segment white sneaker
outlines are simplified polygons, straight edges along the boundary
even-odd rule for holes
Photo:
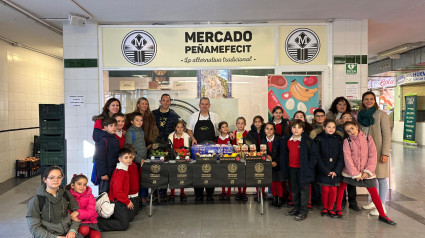
[[[370,214],[368,215],[376,216],[380,215],[379,214],[378,210],[376,208],[374,209],[368,213]],[[383,207],[385,214],[387,213],[386,209],[383,203]]]
[[[376,216],[380,215],[379,214],[378,210],[376,208],[374,209],[368,213],[370,214],[368,215]]]
[[[373,202],[372,202],[367,205],[362,206],[363,209],[368,210],[375,209],[375,206]]]

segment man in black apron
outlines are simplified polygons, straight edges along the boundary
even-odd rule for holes
[[[200,111],[198,115],[196,115],[197,113],[192,114],[188,121],[188,133],[192,139],[192,144],[201,143],[207,141],[215,141],[215,136],[216,126],[219,121],[219,119],[216,114],[209,111],[210,103],[208,98],[202,97],[199,104]],[[203,192],[204,188],[194,188],[196,197],[194,201],[203,201]],[[212,188],[206,188],[207,197],[207,201],[213,201],[214,187]]]

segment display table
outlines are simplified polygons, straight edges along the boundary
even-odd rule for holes
[[[270,187],[272,183],[272,166],[270,161],[245,161],[228,161],[222,162],[216,161],[197,163],[193,161],[189,162],[177,162],[173,163],[167,162],[152,162],[148,161],[142,164],[141,187],[146,188],[151,188],[150,201],[149,216],[152,216],[152,210],[153,192],[161,188],[168,188],[172,189],[196,187],[257,187],[259,192],[258,196],[261,204],[261,209],[260,213],[263,214],[264,210],[264,202],[262,198],[262,187]]]

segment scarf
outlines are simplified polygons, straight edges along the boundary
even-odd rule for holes
[[[357,119],[358,121],[362,126],[369,127],[369,126],[374,124],[374,120],[373,115],[374,114],[376,110],[375,107],[372,107],[366,110],[362,110],[358,113],[358,117]]]

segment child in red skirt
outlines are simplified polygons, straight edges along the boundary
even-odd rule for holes
[[[231,144],[231,141],[229,136],[229,132],[228,123],[224,121],[223,121],[218,124],[218,130],[220,134],[215,140],[216,144]],[[226,187],[222,187],[222,192],[219,197],[220,200],[230,200],[231,191],[231,187],[228,187],[227,190],[227,194],[226,191]]]
[[[185,147],[189,148],[190,146],[190,137],[185,131],[185,124],[184,122],[179,120],[176,124],[175,127],[175,132],[173,132],[169,135],[168,139],[172,142],[173,148],[174,149],[182,149],[180,148]],[[184,188],[180,188],[180,200],[183,201],[187,201],[187,198],[184,192]],[[175,189],[170,189],[170,192],[169,201],[174,201],[175,199]]]

